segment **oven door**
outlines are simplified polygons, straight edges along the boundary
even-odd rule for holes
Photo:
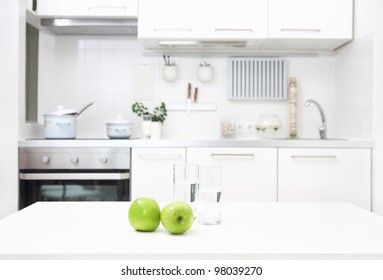
[[[94,170],[77,170],[68,172],[68,170],[28,171],[20,171],[19,192],[19,209],[26,207],[38,201],[130,201],[129,170],[104,170],[100,171]]]

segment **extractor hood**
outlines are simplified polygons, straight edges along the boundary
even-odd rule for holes
[[[41,29],[45,30],[51,33],[58,35],[116,35],[137,36],[137,19],[100,19],[78,18],[42,18],[40,22]]]

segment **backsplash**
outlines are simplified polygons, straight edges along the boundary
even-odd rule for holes
[[[337,110],[336,118],[337,128],[336,126],[337,133],[347,138],[372,138],[373,124],[373,107],[374,55],[374,33],[369,33],[359,37],[355,38],[352,44],[347,45],[338,54],[336,58],[336,70],[335,74],[336,80],[336,92],[335,103]]]
[[[90,101],[96,100],[96,103],[78,118],[77,137],[106,137],[106,128],[105,123],[119,114],[132,119],[135,123],[134,136],[140,136],[140,119],[131,112],[131,103],[142,100],[149,107],[158,105],[162,100],[167,104],[186,103],[188,82],[199,89],[199,102],[213,104],[217,107],[216,111],[191,112],[190,114],[184,111],[169,111],[163,130],[163,138],[172,138],[203,139],[219,137],[219,129],[220,119],[224,117],[234,117],[238,123],[255,123],[261,114],[277,114],[283,122],[282,138],[288,136],[289,101],[232,101],[228,100],[229,86],[229,56],[209,56],[205,58],[214,68],[214,79],[208,83],[201,83],[197,78],[197,70],[204,56],[190,55],[181,55],[171,57],[180,70],[177,82],[169,83],[163,80],[161,73],[164,62],[162,55],[156,55],[144,50],[136,39],[125,37],[115,37],[53,36],[40,32],[39,73],[39,124],[43,120],[42,115],[53,111],[56,105],[62,104],[78,109]],[[298,137],[318,137],[318,127],[320,123],[319,112],[313,107],[306,108],[303,104],[306,99],[315,99],[323,106],[328,122],[328,137],[340,136],[337,130],[336,120],[343,121],[337,117],[336,100],[336,56],[292,56],[286,58],[288,77],[296,76],[298,87]],[[255,133],[250,135],[239,135],[238,137],[257,137]],[[361,134],[358,139],[369,135],[368,131]]]

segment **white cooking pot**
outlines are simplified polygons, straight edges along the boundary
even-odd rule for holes
[[[116,119],[110,121],[106,123],[107,129],[107,134],[109,138],[130,138],[132,134],[132,129],[133,123],[130,121],[125,119],[121,116],[116,116]]]
[[[110,121],[106,123],[106,131],[109,138],[130,138],[131,135],[132,137],[132,129],[133,123],[130,121],[125,119],[121,116],[116,116],[116,119]]]
[[[72,139],[76,138],[76,134],[77,118],[83,111],[95,102],[91,102],[84,107],[78,112],[74,109],[68,108],[62,105],[57,106],[56,110],[48,114],[43,115],[44,119],[44,131],[46,139]]]
[[[44,119],[44,130],[46,139],[72,139],[76,138],[76,125],[77,115],[63,115],[61,116],[57,115],[47,114],[43,115]]]

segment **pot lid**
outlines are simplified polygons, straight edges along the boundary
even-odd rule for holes
[[[57,109],[49,114],[50,115],[55,115],[59,116],[66,115],[73,115],[77,114],[77,110],[70,108],[65,108],[65,106],[63,105],[59,105],[55,108]]]
[[[124,118],[122,115],[118,115],[115,117],[116,118],[110,121],[106,123],[108,124],[132,124],[132,121],[129,120]]]

